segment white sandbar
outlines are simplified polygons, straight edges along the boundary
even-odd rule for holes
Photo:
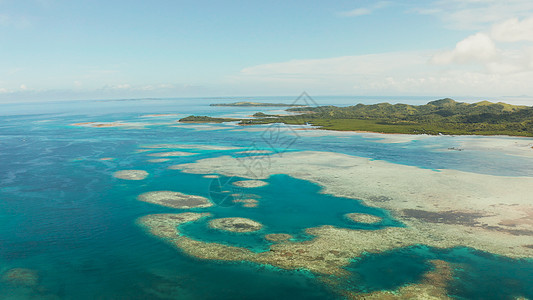
[[[187,152],[177,151],[173,151],[169,152],[162,152],[152,153],[148,154],[148,156],[157,157],[175,157],[190,156],[198,154],[196,153]]]
[[[253,188],[262,187],[268,185],[268,183],[264,181],[258,180],[243,180],[241,181],[236,181],[232,183],[234,186],[246,188]]]
[[[186,149],[207,150],[221,150],[219,151],[228,150],[234,150],[243,149],[240,147],[227,146],[211,145],[189,144],[156,144],[152,145],[148,145],[142,146],[142,148],[157,149]]]

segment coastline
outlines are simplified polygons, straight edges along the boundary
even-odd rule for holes
[[[495,134],[478,133],[466,134],[451,134],[443,133],[433,134],[421,132],[422,133],[413,133],[391,132],[381,131],[359,130],[347,130],[327,128],[323,128],[323,126],[316,125],[310,125],[313,127],[307,128],[297,128],[293,129],[298,131],[305,130],[315,130],[337,132],[369,133],[381,134],[388,135],[386,134],[401,135],[413,135],[418,136],[422,135],[437,136],[476,136],[499,137],[515,137],[528,138],[533,139],[533,135],[529,136],[525,135]],[[244,120],[244,119],[234,118],[230,121],[179,121],[176,123],[189,124],[219,124],[229,122],[236,122]],[[236,124],[244,127],[249,126],[255,126],[277,124],[283,124],[287,126],[304,126],[300,124],[292,124],[281,122],[275,123],[251,123],[253,124],[245,123],[242,124],[238,123]],[[245,119],[247,120],[254,120],[252,119]]]
[[[319,130],[323,131],[342,132],[365,133],[379,134],[386,135],[401,135],[424,136],[424,135],[431,136],[437,136],[466,137],[477,136],[484,137],[505,137],[528,138],[533,141],[533,136],[516,135],[494,134],[493,135],[489,134],[438,134],[416,133],[408,133],[386,132],[373,131],[361,130],[343,130],[327,129],[316,126],[316,127],[296,129],[294,130]]]

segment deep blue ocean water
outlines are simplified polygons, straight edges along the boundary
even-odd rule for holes
[[[173,158],[166,163],[147,163],[148,155],[136,152],[143,145],[167,143],[217,145],[283,151],[317,150],[332,151],[431,169],[445,168],[507,176],[533,176],[533,159],[484,151],[435,151],[453,146],[459,138],[443,137],[405,143],[383,143],[359,135],[337,136],[293,137],[291,131],[282,134],[292,142],[288,150],[282,142],[271,140],[259,126],[256,131],[233,131],[242,128],[229,124],[216,125],[218,131],[195,125],[172,127],[177,119],[188,115],[245,116],[257,112],[258,108],[228,107],[208,107],[216,99],[89,101],[3,105],[0,114],[0,242],[0,276],[7,270],[18,267],[36,270],[39,280],[37,287],[19,287],[0,282],[0,299],[35,299],[55,296],[65,299],[302,299],[326,299],[339,297],[306,271],[289,271],[247,263],[223,263],[193,259],[160,240],[149,235],[134,222],[146,214],[183,212],[136,200],[138,194],[158,190],[172,190],[211,198],[213,179],[166,168],[171,165],[222,155],[238,156],[238,150],[178,150],[199,153],[194,156]],[[305,234],[305,228],[326,225],[370,230],[387,226],[402,226],[382,210],[366,207],[358,202],[321,193],[317,185],[281,174],[269,177],[267,187],[242,189],[259,201],[258,208],[248,208],[234,205],[192,210],[211,212],[214,217],[248,217],[266,225],[262,231],[243,235],[224,233],[207,228],[206,220],[181,226],[183,234],[199,239],[246,247],[254,251],[266,251],[270,244],[261,237],[266,233],[290,233],[297,240],[313,238]],[[532,261],[516,261],[462,248],[446,251],[417,247],[362,257],[346,268],[355,275],[348,288],[364,291],[388,289],[416,281],[429,268],[428,260],[438,258],[464,265],[449,292],[459,298],[502,299],[519,295],[533,297],[530,281],[533,273]],[[166,123],[133,128],[91,128],[70,126],[71,122],[120,121],[138,123]],[[350,212],[363,212],[384,217],[380,224],[363,226],[347,221],[342,215]],[[128,181],[112,178],[113,172],[125,169],[142,169],[151,173],[144,181]],[[142,116],[151,113],[175,113],[179,116],[152,118]],[[275,101],[291,103],[291,98]],[[243,99],[224,99],[224,103]],[[99,160],[111,156],[111,161]],[[264,109],[268,112],[280,109]]]

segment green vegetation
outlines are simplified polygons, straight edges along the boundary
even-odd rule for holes
[[[266,114],[262,112],[258,112],[254,114],[253,113],[253,117],[257,118],[274,117],[278,117],[278,115],[276,115]]]
[[[269,103],[249,102],[236,102],[234,103],[228,103],[210,104],[210,106],[245,106],[266,107],[301,107],[306,105],[282,104],[284,103]]]
[[[415,105],[382,103],[371,105],[358,104],[354,106],[342,107],[329,106],[296,108],[291,108],[286,111],[302,113],[298,115],[273,117],[258,113],[254,115],[255,119],[229,119],[233,121],[239,121],[243,125],[278,123],[293,124],[310,124],[325,129],[343,131],[367,131],[385,133],[466,135],[498,135],[533,136],[533,107],[523,106],[516,106],[504,103],[493,103],[485,101],[472,104],[462,103],[447,98],[430,102],[424,105]],[[205,122],[217,122],[218,118],[200,117],[194,118],[207,118]]]

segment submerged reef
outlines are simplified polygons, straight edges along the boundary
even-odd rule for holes
[[[286,241],[292,238],[293,238],[293,236],[289,234],[279,233],[275,233],[271,234],[267,234],[263,237],[268,241],[275,242],[279,242]]]
[[[2,281],[13,285],[20,286],[28,286],[26,287],[37,286],[39,278],[36,271],[31,269],[23,268],[14,268],[5,272],[2,276]]]
[[[369,253],[381,253],[386,251],[418,245],[426,245],[436,249],[459,247],[467,247],[513,258],[533,258],[533,226],[529,219],[532,211],[533,178],[521,177],[494,176],[450,170],[435,171],[335,153],[306,151],[285,153],[282,157],[271,157],[269,168],[264,169],[263,180],[274,174],[285,174],[322,185],[324,193],[360,200],[367,205],[384,209],[406,226],[399,227],[386,227],[373,230],[339,228],[327,225],[305,229],[305,233],[314,237],[310,240],[293,241],[289,235],[279,234],[268,234],[263,237],[272,243],[267,251],[255,252],[246,248],[226,245],[222,243],[199,241],[179,233],[178,221],[169,220],[163,215],[144,217],[142,223],[149,228],[151,233],[164,239],[188,255],[201,259],[233,261],[246,261],[288,269],[305,269],[319,275],[349,276],[350,272],[345,267],[355,259]],[[443,261],[432,261],[435,270],[426,274],[422,281],[401,287],[393,291],[381,291],[366,293],[345,291],[346,297],[356,299],[447,299],[446,288],[451,276],[451,267]],[[186,173],[203,174],[218,174],[252,179],[245,168],[228,155],[174,166]],[[344,216],[356,222],[372,224],[381,221],[380,217],[364,214],[353,213]],[[202,217],[194,215],[190,222]],[[210,225],[217,222],[211,220]]]
[[[432,260],[431,262],[435,269],[427,273],[426,273],[420,283],[406,285],[392,291],[377,291],[369,293],[359,293],[348,291],[343,292],[348,299],[362,299],[366,300],[375,299],[406,299],[452,299],[447,294],[446,288],[448,284],[453,278],[453,270],[449,263],[441,260]]]
[[[237,217],[232,218],[224,218],[214,219],[209,222],[210,229],[211,228],[226,231],[238,233],[242,233],[253,232],[258,231],[262,229],[263,225],[255,221],[250,219]]]
[[[183,194],[183,193],[171,191],[152,191],[154,192],[149,192],[139,195],[138,199],[141,201],[157,204],[164,206],[181,209],[202,208],[209,207],[213,205],[207,198],[200,196]]]
[[[252,208],[258,206],[259,201],[254,199],[236,199],[232,201],[235,203],[242,203],[242,207]],[[237,196],[241,196],[238,194],[232,194],[232,196],[236,195]]]
[[[400,247],[422,244],[437,248],[447,248],[463,246],[513,258],[533,258],[533,223],[528,220],[533,210],[533,178],[488,175],[452,170],[431,170],[331,152],[302,151],[286,153],[282,156],[271,156],[269,168],[264,168],[261,180],[275,174],[283,174],[320,184],[324,192],[336,196],[361,200],[366,205],[385,209],[395,218],[401,221],[406,227],[392,227],[376,230],[351,230],[324,226],[307,230],[317,237],[303,245],[297,243],[274,245],[281,247],[303,247],[315,257],[324,257],[323,261],[310,263],[294,254],[291,264],[310,265],[315,269],[321,269],[321,264],[334,266],[345,262],[348,257],[355,257],[364,252],[378,252]],[[230,155],[199,160],[193,163],[177,165],[173,167],[187,173],[204,174],[217,174],[250,178],[245,167],[238,164]],[[328,262],[328,249],[343,253],[336,260]],[[192,247],[188,251],[193,255],[209,257],[207,253],[197,253]],[[187,247],[195,245],[191,242]]]
[[[287,269],[297,269],[304,268],[316,273],[325,274],[345,275],[347,272],[343,267],[349,264],[352,258],[371,252],[379,252],[396,248],[407,246],[408,242],[402,242],[405,233],[401,231],[401,228],[393,227],[381,230],[357,230],[341,229],[330,226],[324,226],[307,230],[307,234],[317,236],[313,240],[300,242],[282,243],[273,244],[269,251],[257,253],[244,248],[200,241],[195,240],[180,234],[176,226],[188,222],[194,221],[207,214],[184,213],[186,214],[171,214],[149,215],[142,218],[138,221],[149,229],[152,234],[161,238],[169,239],[172,244],[191,256],[204,259],[235,261],[249,261],[264,264],[268,264]],[[236,224],[245,224],[242,228],[232,230],[248,230],[249,228],[260,229],[261,224],[248,219],[238,218],[224,218],[212,220],[209,225],[220,228],[231,228],[233,222],[225,221],[233,219]],[[270,235],[269,239],[289,238],[289,235]]]
[[[187,213],[173,214],[160,214],[148,215],[138,219],[137,223],[149,230],[152,234],[161,238],[168,239],[174,239],[179,238],[178,226],[186,223],[198,220],[203,217],[210,216],[210,213],[197,213],[185,212]]]
[[[345,214],[345,219],[346,218],[354,222],[361,223],[372,224],[381,222],[382,218],[380,217],[368,214],[358,213],[347,213],[349,214]]]
[[[268,185],[268,183],[264,181],[258,180],[243,180],[239,181],[236,181],[232,183],[234,185],[238,187],[249,188],[255,188],[264,186]]]
[[[147,172],[143,170],[120,170],[122,171],[118,171],[113,174],[114,177],[117,178],[125,180],[141,180],[145,179],[148,175],[148,172]]]

